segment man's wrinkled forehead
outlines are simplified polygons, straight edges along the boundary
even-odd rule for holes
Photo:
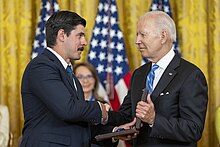
[[[140,18],[137,25],[137,30],[147,31],[148,30],[152,28],[153,26],[154,28],[154,22],[152,18],[147,16],[144,16],[140,17]]]
[[[147,24],[153,23],[154,19],[155,18],[151,15],[144,15],[140,17],[138,21],[138,24],[144,24],[142,25]]]

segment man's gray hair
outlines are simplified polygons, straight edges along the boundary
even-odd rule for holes
[[[169,35],[170,35],[170,39],[174,42],[176,41],[176,26],[172,18],[166,13],[162,11],[152,11],[148,12],[143,16],[152,17],[156,18],[154,22],[155,25],[159,30],[160,31],[164,29],[167,31],[168,31]]]

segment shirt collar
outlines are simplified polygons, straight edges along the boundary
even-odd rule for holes
[[[172,47],[169,52],[156,63],[160,68],[166,69],[169,64],[175,55],[174,48]],[[152,65],[153,67],[153,64]]]
[[[65,69],[66,69],[68,65],[66,61],[55,51],[51,48],[49,47],[46,48],[55,55],[59,60]],[[71,69],[72,67],[70,63]]]

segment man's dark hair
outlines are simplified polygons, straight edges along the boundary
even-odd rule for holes
[[[84,26],[85,28],[86,24],[86,20],[78,15],[77,13],[68,11],[58,11],[60,12],[56,12],[47,20],[46,25],[46,38],[47,46],[52,48],[56,44],[56,40],[57,34],[60,29],[63,29],[65,34],[67,34],[67,36],[69,36],[72,30],[75,29],[76,26],[80,24]]]

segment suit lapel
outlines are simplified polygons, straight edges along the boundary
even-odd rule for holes
[[[153,101],[157,100],[156,99],[159,95],[167,86],[170,83],[177,73],[175,70],[179,65],[180,63],[180,57],[176,54],[164,72],[155,88],[151,96],[152,100]]]
[[[84,99],[84,93],[83,93],[83,90],[82,87],[79,81],[74,74],[73,77],[74,78],[77,88],[77,91],[75,90],[75,88],[74,89],[78,96],[78,97],[80,97]],[[75,86],[74,87],[75,87]]]
[[[143,71],[140,72],[145,74],[144,75],[140,75],[139,82],[138,80],[139,86],[136,86],[142,89],[137,89],[141,91],[141,93],[140,97],[138,97],[139,102],[141,99],[142,93],[143,91],[146,87],[146,80],[147,76],[151,69],[152,63],[150,62],[148,63],[147,63],[145,67],[144,66]]]
[[[47,49],[45,49],[43,53],[44,54],[52,61],[55,62],[56,66],[57,64],[60,71],[61,71],[61,75],[64,83],[66,84],[64,85],[71,85],[66,87],[69,88],[67,89],[71,88],[70,92],[74,92],[77,96],[77,99],[81,98],[85,98],[80,96],[82,95],[81,94],[79,95],[75,88],[74,84],[72,79],[70,79],[66,72],[66,71],[63,66],[62,64],[56,56]],[[73,76],[75,76],[74,74]]]

